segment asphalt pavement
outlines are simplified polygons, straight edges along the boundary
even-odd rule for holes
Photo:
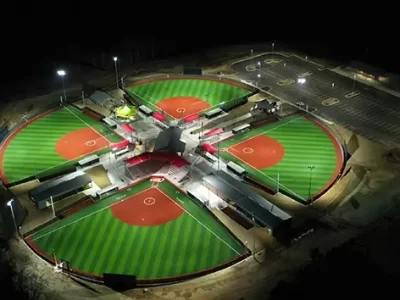
[[[371,86],[341,75],[305,59],[295,56],[284,56],[277,53],[271,53],[232,64],[231,67],[239,78],[249,81],[258,86],[267,86],[271,88],[270,93],[278,97],[294,104],[300,101],[309,106],[316,109],[315,114],[323,118],[328,119],[368,139],[381,144],[387,148],[400,147],[400,98],[394,96]],[[324,106],[323,101],[330,98],[335,98],[340,101],[330,106]],[[297,80],[301,77],[305,78],[305,82],[300,84]],[[261,65],[258,69],[254,67],[259,61]],[[350,98],[352,92],[354,96]]]

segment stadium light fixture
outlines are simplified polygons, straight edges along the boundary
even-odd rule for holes
[[[63,92],[64,96],[64,101],[66,101],[67,100],[65,87],[64,80],[64,76],[67,74],[65,70],[58,70],[57,73],[62,79]]]
[[[114,64],[115,70],[116,81],[116,85],[117,89],[119,89],[118,78],[118,74],[117,63],[118,57],[114,56],[116,57],[113,57]]]
[[[13,205],[14,198],[13,198],[7,202],[7,206],[11,207],[10,208],[13,220],[16,232],[17,234],[18,232],[18,228],[15,217],[13,206],[12,203]]]
[[[304,84],[306,81],[306,79],[304,78],[298,78],[297,83],[302,84]]]

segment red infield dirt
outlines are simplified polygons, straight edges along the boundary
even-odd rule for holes
[[[182,119],[190,115],[196,114],[200,112],[208,109],[211,107],[209,103],[199,98],[194,97],[182,96],[182,97],[178,96],[164,99],[156,104],[156,106],[170,115],[176,119]]]
[[[111,207],[111,210],[114,216],[125,223],[136,226],[158,226],[167,223],[176,219],[184,213],[184,210],[157,188],[150,188],[123,201]]]
[[[97,151],[102,149],[110,145],[110,142],[91,128],[83,128],[81,129],[75,130],[65,135],[58,140],[55,147],[57,153],[64,158],[68,160],[72,160],[83,156]]]
[[[234,145],[228,148],[227,151],[234,156],[240,159],[249,165],[256,169],[263,169],[271,167],[275,165],[280,162],[283,158],[285,154],[285,150],[282,144],[276,140],[270,137],[264,135],[260,135]]]

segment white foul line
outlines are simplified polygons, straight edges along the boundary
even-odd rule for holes
[[[207,230],[226,245],[232,250],[239,255],[241,255],[242,254],[238,252],[233,248],[226,242],[216,234],[210,229],[202,223],[195,217],[190,213],[183,207],[180,205],[165,193],[159,188],[157,188],[160,192],[170,199],[173,203],[182,209],[186,213],[196,221]]]

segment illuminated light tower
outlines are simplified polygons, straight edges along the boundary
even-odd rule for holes
[[[11,200],[7,202],[7,206],[11,207],[10,208],[13,220],[16,232],[18,235],[18,227],[16,222],[15,215],[13,207],[13,203],[14,199],[11,199]]]
[[[118,57],[114,56],[116,57],[113,57],[114,65],[115,69],[116,83],[117,89],[119,88],[118,79],[118,72],[117,65]]]
[[[66,74],[67,74],[65,70],[58,70],[57,73],[62,79],[63,92],[64,96],[64,101],[66,101],[67,100],[65,87],[64,80],[64,76],[66,76]]]

